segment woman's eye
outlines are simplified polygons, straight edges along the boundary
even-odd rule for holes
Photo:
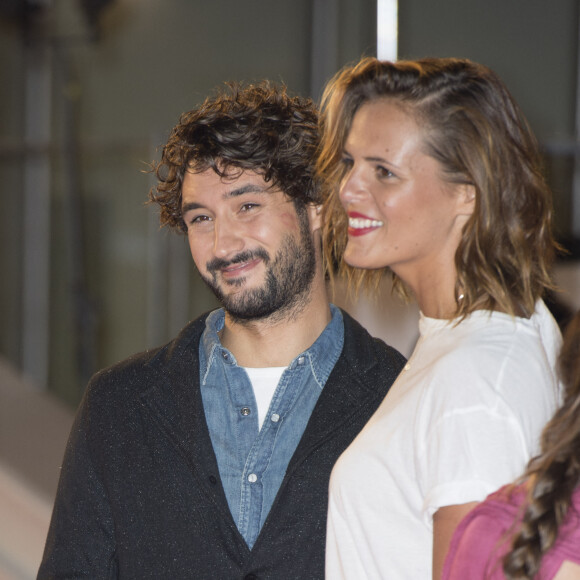
[[[341,164],[345,170],[352,168],[353,164],[353,159],[347,156],[343,156],[341,159]]]
[[[379,178],[383,178],[394,177],[394,175],[392,171],[383,166],[377,166],[376,169],[376,173]]]

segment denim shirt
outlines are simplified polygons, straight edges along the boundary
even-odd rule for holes
[[[251,383],[245,370],[237,364],[235,357],[221,345],[218,334],[224,325],[225,315],[223,309],[213,311],[208,317],[199,347],[201,390],[205,414],[224,490],[232,516],[247,545],[252,548],[269,512],[282,481],[289,462],[302,436],[318,398],[343,348],[344,330],[342,315],[338,308],[331,304],[332,319],[313,345],[294,359],[284,371],[276,388],[262,428],[258,428],[258,411]]]

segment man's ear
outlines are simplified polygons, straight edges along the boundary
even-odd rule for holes
[[[311,226],[312,231],[320,230],[322,226],[322,221],[321,217],[322,211],[322,204],[309,204],[308,209]]]

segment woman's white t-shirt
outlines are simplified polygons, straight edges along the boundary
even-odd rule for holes
[[[339,459],[333,470],[330,483],[326,576],[328,580],[352,579],[426,580],[432,577],[432,516],[440,507],[482,500],[490,493],[520,475],[531,456],[538,451],[540,432],[559,404],[559,391],[555,365],[561,342],[559,327],[541,300],[530,319],[514,318],[503,313],[475,312],[458,324],[421,316],[419,341],[407,365],[370,421]]]

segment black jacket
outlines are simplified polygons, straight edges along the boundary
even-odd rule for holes
[[[47,542],[38,578],[142,579],[238,579],[307,580],[323,578],[328,482],[333,464],[370,417],[405,363],[404,356],[373,337],[344,312],[345,341],[343,350],[321,394],[303,436],[289,464],[279,492],[254,547],[251,552],[236,527],[228,507],[204,415],[199,385],[198,344],[205,325],[205,316],[189,324],[176,339],[160,349],[139,354],[99,373],[91,380],[80,407],[68,442]]]

